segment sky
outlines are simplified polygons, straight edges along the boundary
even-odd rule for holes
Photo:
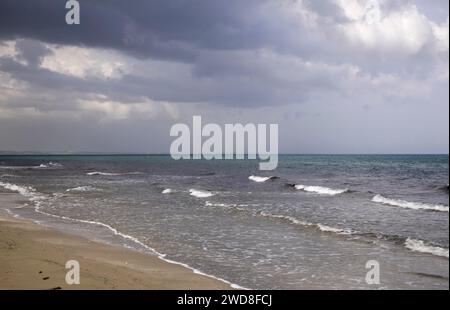
[[[65,0],[0,0],[0,151],[33,151],[59,153],[82,152],[125,153],[168,153],[173,139],[168,133],[175,123],[191,124],[193,115],[201,115],[204,123],[279,124],[279,152],[286,153],[449,153],[449,0],[443,0],[190,0],[80,0],[80,25],[67,25]]]

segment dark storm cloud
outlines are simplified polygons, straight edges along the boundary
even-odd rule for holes
[[[163,58],[177,58],[182,59],[189,58],[189,52],[179,47],[175,49],[172,42],[161,42],[151,32],[143,38],[139,38],[138,32],[139,28],[134,19],[127,13],[126,7],[131,7],[127,1],[81,1],[82,13],[82,24],[75,26],[70,26],[65,23],[65,1],[49,0],[28,1],[24,0],[7,0],[0,3],[0,37],[4,39],[29,38],[51,43],[74,45],[82,45],[94,47],[119,49],[142,56],[157,56]]]
[[[138,109],[129,119],[127,109],[135,104],[173,105],[189,121],[194,112],[193,108],[209,110],[210,120],[220,122],[225,116],[234,123],[236,115],[229,112],[237,110],[242,114],[241,122],[278,122],[283,125],[284,141],[292,146],[291,152],[298,151],[298,133],[302,132],[304,151],[321,152],[354,150],[357,145],[359,152],[376,149],[387,152],[401,150],[412,135],[424,137],[414,150],[448,150],[448,58],[448,39],[442,38],[446,31],[445,23],[448,19],[448,0],[421,1],[417,0],[400,0],[380,1],[385,23],[368,27],[363,16],[352,18],[362,9],[346,5],[366,1],[286,0],[81,0],[81,24],[68,26],[65,22],[65,0],[0,0],[0,148],[37,149],[47,135],[46,149],[111,150],[133,150],[148,142],[138,134],[145,131],[166,134],[173,120],[165,121],[163,114],[137,131],[135,114],[146,114]],[[384,142],[377,132],[381,124],[384,131],[398,134],[395,140]],[[105,125],[102,117],[109,113],[121,126]],[[116,62],[124,64],[112,75],[104,74],[102,66],[111,69]],[[70,138],[72,130],[83,136],[92,134],[93,139]],[[116,137],[124,137],[133,147],[119,145]],[[278,115],[301,115],[301,123],[296,116],[289,122]],[[161,145],[169,143],[166,138],[151,137]],[[434,141],[435,149],[427,148],[427,141]],[[152,150],[167,151],[167,147]],[[428,119],[421,123],[424,114]]]
[[[297,3],[293,0],[268,1],[264,0],[234,0],[220,1],[198,0],[133,0],[132,6],[129,1],[113,0],[80,1],[81,11],[81,24],[74,26],[66,25],[65,20],[66,11],[63,0],[2,0],[0,4],[0,39],[29,38],[57,44],[116,49],[136,57],[151,58],[187,62],[193,62],[200,57],[199,50],[251,50],[263,48],[272,49],[284,54],[293,54],[308,58],[326,54],[335,61],[337,56],[346,58],[345,50],[341,50],[340,39],[333,35],[335,23],[347,20],[342,11],[334,2],[306,0],[305,6],[316,13],[331,18],[322,20],[322,28],[318,31],[301,22],[299,18],[285,15]]]
[[[374,74],[387,71],[409,75],[421,72],[419,67],[429,67],[431,59],[428,45],[417,53],[388,57],[382,52],[366,54],[356,45],[343,44],[346,39],[339,27],[349,21],[343,10],[335,1],[304,0],[302,6],[318,16],[315,26],[292,13],[299,4],[292,0],[269,1],[263,0],[236,0],[220,1],[198,0],[133,0],[132,6],[129,1],[111,0],[81,1],[81,25],[71,26],[65,24],[65,0],[2,0],[0,4],[0,39],[29,38],[49,43],[115,49],[137,57],[159,59],[199,64],[204,50],[218,51],[270,49],[282,55],[293,55],[307,59],[338,64],[352,63]],[[412,2],[411,0],[394,0],[383,2],[383,6],[388,12]],[[207,72],[209,68],[198,68],[198,71]],[[414,62],[414,57],[422,58],[420,62]],[[436,7],[422,3],[423,7]]]
[[[349,64],[362,68],[370,74],[395,73],[405,77],[426,76],[435,69],[429,64],[435,61],[430,55],[428,45],[417,53],[407,54],[394,52],[387,57],[384,51],[361,52],[348,44],[342,44],[342,36],[337,27],[348,20],[338,2],[305,0],[303,6],[318,16],[317,25],[312,26],[297,15],[292,16],[292,11],[298,8],[295,1],[234,0],[228,1],[189,0],[161,1],[134,0],[131,6],[127,1],[113,0],[81,1],[81,24],[74,26],[65,25],[65,1],[49,0],[5,0],[0,3],[0,38],[7,39],[20,38],[16,43],[19,59],[25,60],[28,66],[11,58],[0,59],[0,70],[7,72],[14,78],[40,90],[65,89],[80,95],[97,93],[107,95],[110,99],[128,102],[144,96],[157,101],[218,103],[233,106],[258,106],[300,103],[316,92],[344,91],[351,75]],[[125,73],[118,79],[102,79],[91,76],[84,78],[74,77],[37,67],[43,57],[52,52],[41,42],[80,46],[111,48],[139,57],[187,63],[188,67],[181,67],[169,76],[155,78],[154,74]],[[390,9],[398,8],[409,1],[396,0],[389,2]]]
[[[258,9],[266,1],[256,0],[242,1],[238,0],[222,1],[192,0],[177,0],[173,1],[157,0],[152,1],[140,0],[127,1],[114,0],[81,1],[81,24],[76,26],[65,25],[65,1],[57,0],[2,0],[0,4],[0,39],[30,38],[53,43],[118,49],[142,57],[152,57],[185,61],[194,59],[193,48],[224,49],[257,48],[264,45],[268,32],[272,31],[271,27],[258,17]]]

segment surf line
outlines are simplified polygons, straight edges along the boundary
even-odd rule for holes
[[[191,129],[187,124],[179,123],[173,125],[170,131],[170,137],[177,137],[172,143],[170,147],[170,153],[172,158],[176,160],[185,159],[226,159],[230,160],[235,159],[260,159],[259,170],[273,170],[277,168],[278,164],[278,124],[256,124],[250,123],[244,124],[225,124],[223,130],[220,125],[213,123],[209,123],[202,126],[202,120],[201,116],[193,116],[192,129],[192,137],[191,134]],[[204,142],[202,138],[206,138]]]

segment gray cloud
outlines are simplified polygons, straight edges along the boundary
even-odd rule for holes
[[[241,1],[237,0],[223,1],[191,0],[157,1],[135,0],[131,6],[127,1],[113,0],[81,1],[82,13],[82,24],[75,26],[69,26],[64,23],[65,10],[64,1],[54,0],[5,0],[0,3],[0,38],[6,39],[17,38],[29,38],[51,43],[116,49],[137,57],[152,58],[195,63],[202,57],[204,50],[252,50],[264,48],[271,49],[281,54],[293,55],[304,58],[340,64],[351,62],[373,73],[384,71],[411,74],[417,72],[417,66],[421,64],[425,67],[430,67],[431,56],[429,51],[431,42],[415,53],[398,53],[401,49],[391,51],[391,55],[386,55],[387,50],[362,52],[357,46],[346,43],[341,28],[350,21],[342,9],[336,2],[327,0],[319,1],[304,0],[302,6],[316,16],[313,20],[293,13],[298,2],[291,0],[276,1],[260,0]],[[449,5],[439,0],[430,5],[418,0],[417,5],[423,10],[434,16]],[[414,3],[410,0],[382,1],[382,7],[385,12],[390,12]],[[414,61],[416,57],[421,57],[421,62]]]
[[[18,40],[15,46],[19,53],[18,58],[27,62],[29,66],[35,67],[40,65],[44,57],[51,55],[53,51],[47,47],[39,42],[34,41],[30,40]]]
[[[357,140],[363,152],[372,148],[365,140],[375,139],[382,111],[398,117],[400,123],[386,122],[387,130],[395,131],[396,141],[377,141],[376,145],[385,151],[406,149],[415,150],[411,143],[406,143],[407,132],[423,130],[423,149],[448,150],[448,135],[441,127],[448,127],[448,109],[448,15],[448,1],[424,1],[402,0],[380,1],[384,20],[379,24],[368,27],[358,11],[342,7],[338,1],[250,0],[211,1],[192,0],[154,1],[134,0],[132,4],[122,0],[81,1],[81,24],[74,26],[65,25],[65,0],[1,0],[0,6],[0,50],[9,39],[14,42],[15,55],[0,55],[0,105],[1,119],[0,148],[16,147],[14,141],[6,139],[5,128],[24,122],[38,124],[40,118],[53,125],[43,125],[41,135],[67,124],[84,135],[85,127],[98,132],[98,139],[111,142],[104,149],[114,149],[114,139],[105,139],[108,130],[118,136],[134,133],[142,102],[169,102],[185,120],[194,113],[209,113],[211,120],[223,121],[228,114],[242,121],[268,121],[266,113],[286,125],[283,142],[296,145],[296,131],[315,131],[309,140],[301,142],[310,150],[343,152],[347,149],[353,151],[351,140],[339,146],[329,139],[329,132],[351,133],[339,127],[345,114],[349,129],[371,123],[372,128],[361,130]],[[111,58],[93,57],[109,66],[116,61],[125,63],[115,76],[107,76],[97,73],[102,65],[77,63],[77,55],[58,55],[58,51],[66,47],[102,51]],[[168,116],[159,115],[152,127],[140,126],[163,133],[171,121]],[[96,143],[71,139],[72,149],[87,149]],[[418,120],[420,115],[429,115],[424,126],[413,127],[407,118]],[[116,126],[103,124],[100,116],[109,113],[115,118]],[[79,68],[88,67],[82,76],[64,71],[65,66]],[[62,63],[54,68],[45,61],[53,58]],[[158,151],[168,140],[158,139]],[[20,148],[33,143],[23,138]],[[437,132],[445,138],[439,143],[436,139]],[[240,112],[236,115],[227,113],[227,109]],[[318,141],[331,147],[317,147]],[[26,134],[24,130],[17,130],[19,136]],[[316,123],[323,126],[322,130],[316,129]],[[53,147],[62,140],[55,139]],[[135,141],[133,149],[142,142]],[[425,113],[427,105],[432,112]],[[121,119],[124,115],[133,119]]]
[[[67,26],[64,21],[65,13],[64,1],[50,0],[27,1],[23,0],[5,0],[0,3],[0,37],[7,39],[19,37],[31,38],[51,43],[81,45],[94,47],[118,49],[142,57],[153,57],[184,61],[193,59],[193,48],[229,49],[240,48],[255,48],[263,46],[267,38],[265,31],[268,27],[259,17],[257,10],[265,1],[254,0],[244,1],[233,0],[216,2],[200,0],[151,1],[135,0],[132,4],[119,0],[80,1],[82,9],[82,23],[76,27]]]

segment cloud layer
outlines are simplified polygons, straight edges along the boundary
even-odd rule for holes
[[[153,1],[135,0],[132,4],[118,0],[81,1],[81,25],[65,25],[64,0],[3,0],[0,4],[0,150],[167,152],[170,141],[168,128],[176,122],[189,120],[193,114],[203,114],[207,120],[218,122],[280,122],[280,149],[287,152],[448,152],[448,76],[449,36],[448,1],[376,0],[338,0],[334,1],[292,0],[207,1],[193,0]],[[89,129],[90,139],[83,139]]]

